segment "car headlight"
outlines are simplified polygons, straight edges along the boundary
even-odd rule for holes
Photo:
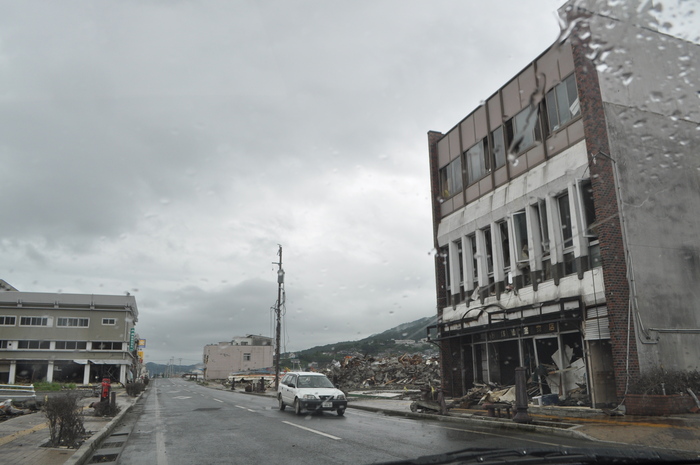
[[[302,396],[302,399],[309,400],[316,399],[316,397],[314,395],[310,394],[306,394]]]
[[[339,400],[345,400],[346,398],[344,394],[338,394],[337,396],[336,394],[336,399]]]

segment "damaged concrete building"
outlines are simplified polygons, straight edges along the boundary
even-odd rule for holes
[[[137,366],[135,347],[135,325],[138,320],[138,310],[134,296],[55,293],[22,292],[0,279],[0,383],[14,384],[41,381],[82,384],[99,383],[105,377],[123,384],[133,378],[132,369]]]
[[[700,160],[698,156],[700,112],[698,104],[700,46],[658,30],[653,2],[601,2],[581,0],[561,6],[562,34],[558,40],[446,133],[428,132],[434,233],[438,323],[436,336],[441,346],[443,386],[452,397],[465,394],[475,383],[513,384],[516,366],[526,367],[538,394],[556,393],[565,398],[573,389],[586,389],[592,406],[610,406],[622,401],[629,378],[654,368],[692,370],[700,368],[700,238],[697,221],[700,216]]]

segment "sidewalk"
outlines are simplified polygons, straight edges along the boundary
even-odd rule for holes
[[[700,415],[695,414],[676,415],[672,417],[609,416],[601,410],[577,407],[570,408],[553,406],[529,408],[528,412],[533,420],[533,424],[517,424],[510,419],[488,417],[485,410],[473,409],[450,409],[448,416],[426,413],[413,413],[410,408],[412,401],[397,399],[350,398],[348,407],[418,418],[427,416],[446,421],[452,421],[469,424],[471,428],[492,429],[517,429],[564,437],[574,437],[610,443],[645,446],[674,450],[696,452],[700,451]]]
[[[133,404],[136,399],[127,396],[125,390],[119,390],[115,401],[122,411],[114,418],[104,418],[91,415],[92,409],[86,407],[99,399],[95,397],[85,397],[79,400],[80,405],[86,408],[84,420],[85,430],[93,435],[79,449],[55,448],[41,447],[50,440],[50,434],[44,413],[40,411],[14,417],[4,421],[0,422],[0,465],[62,465],[66,463],[80,463],[84,456],[92,452],[92,445],[103,437],[119,420]]]

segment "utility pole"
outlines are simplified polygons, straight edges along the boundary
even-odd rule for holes
[[[278,256],[279,254],[279,262],[272,262],[278,265],[278,295],[275,309],[276,317],[276,333],[275,366],[275,390],[277,390],[279,385],[280,364],[281,350],[281,325],[282,291],[284,280],[284,271],[282,267],[282,246],[279,244]]]

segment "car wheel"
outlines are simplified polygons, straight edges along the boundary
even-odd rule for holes
[[[343,416],[345,412],[345,408],[338,408],[337,411],[337,415],[339,416]]]
[[[294,408],[296,416],[301,414],[301,405],[298,399],[295,399],[294,404]]]
[[[281,395],[278,399],[279,401],[279,409],[280,411],[284,411],[286,407],[285,403],[283,401]]]

